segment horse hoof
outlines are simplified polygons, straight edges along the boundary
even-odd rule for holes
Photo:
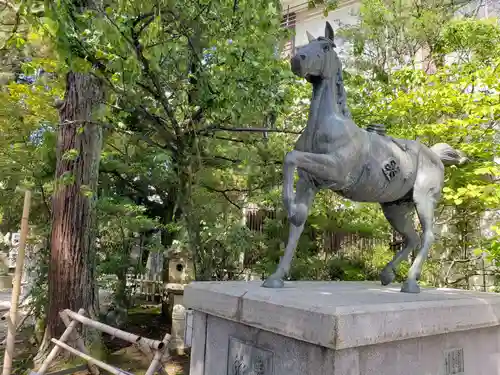
[[[412,293],[416,294],[420,293],[420,288],[416,280],[411,279],[404,282],[401,289],[401,292],[406,293]]]
[[[395,277],[395,273],[393,269],[391,268],[386,268],[384,269],[383,269],[380,275],[381,284],[384,286],[388,285],[394,281]]]
[[[271,277],[268,278],[263,282],[262,287],[269,288],[283,288],[284,286],[284,281],[280,278],[275,278],[271,276]]]

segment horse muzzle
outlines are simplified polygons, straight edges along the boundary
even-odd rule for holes
[[[300,77],[304,76],[303,75],[302,71],[302,67],[303,59],[298,55],[293,56],[290,61],[291,67],[292,72],[296,75]]]

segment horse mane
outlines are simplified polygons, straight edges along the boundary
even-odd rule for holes
[[[342,114],[347,118],[351,118],[352,116],[347,106],[347,97],[345,87],[343,81],[342,64],[340,59],[335,52],[335,56],[338,62],[338,69],[335,82],[337,90],[337,103]]]

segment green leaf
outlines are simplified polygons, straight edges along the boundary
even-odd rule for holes
[[[79,155],[79,151],[75,149],[70,149],[66,151],[65,151],[62,157],[64,159],[62,160],[74,161]]]

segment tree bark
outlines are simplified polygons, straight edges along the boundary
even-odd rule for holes
[[[127,278],[126,269],[120,268],[121,269],[114,274],[117,276],[117,284],[115,292],[115,299],[116,299],[115,303],[121,307],[130,308],[130,302],[129,297],[127,291]]]
[[[91,74],[70,72],[67,76],[65,100],[60,108],[60,125],[58,133],[56,182],[52,205],[52,221],[51,252],[48,279],[49,301],[45,342],[51,338],[58,338],[64,330],[64,325],[59,316],[60,311],[67,308],[77,312],[82,307],[92,316],[97,316],[97,292],[95,280],[95,208],[99,166],[102,143],[102,129],[92,120],[93,114],[104,98],[104,91],[101,81]]]
[[[163,261],[162,281],[164,286],[170,282],[169,267],[170,256],[168,252],[170,249],[177,233],[165,228],[161,230],[161,242],[164,254]],[[165,209],[160,221],[163,226],[174,222],[180,217],[180,210],[175,204],[177,197],[175,189],[170,189],[168,195],[168,201],[166,202]],[[171,323],[172,316],[171,315],[165,293],[163,293],[162,298],[162,309],[161,309],[163,318],[169,323]]]

